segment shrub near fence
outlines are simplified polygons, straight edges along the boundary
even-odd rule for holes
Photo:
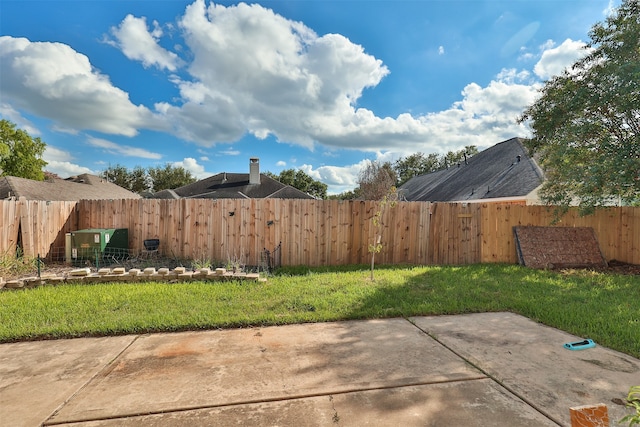
[[[207,259],[220,262],[242,258],[247,265],[258,265],[263,249],[273,250],[281,242],[281,261],[283,265],[332,265],[365,264],[370,261],[368,247],[375,235],[371,220],[377,209],[376,201],[362,201],[257,199],[224,199],[216,200],[194,199],[170,200],[142,199],[138,200],[85,200],[78,202],[0,201],[0,253],[11,253],[19,244],[27,255],[48,257],[55,248],[64,247],[64,234],[78,229],[99,228],[127,228],[129,232],[129,246],[133,253],[142,250],[144,239],[160,238],[160,251],[166,256],[187,259]],[[528,206],[498,203],[450,203],[400,202],[395,208],[386,210],[383,220],[382,251],[376,257],[377,263],[396,264],[401,263],[455,265],[476,263],[517,262],[512,227],[519,225],[547,226],[552,224],[554,218],[552,210],[543,206]],[[555,225],[593,227],[605,259],[640,264],[640,208],[626,207],[599,208],[594,215],[581,217],[573,209]]]

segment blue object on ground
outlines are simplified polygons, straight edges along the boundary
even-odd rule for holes
[[[573,350],[581,350],[595,347],[596,346],[595,342],[591,339],[585,339],[585,340],[574,342],[569,343],[565,343],[564,346],[566,349]]]

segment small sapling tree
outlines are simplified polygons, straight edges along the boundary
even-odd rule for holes
[[[378,203],[376,212],[372,218],[372,222],[374,231],[374,240],[372,244],[369,244],[369,253],[371,253],[371,281],[374,281],[374,275],[375,255],[381,252],[383,246],[382,241],[382,231],[384,214],[387,208],[393,208],[396,206],[398,199],[398,195],[396,187],[392,186]]]

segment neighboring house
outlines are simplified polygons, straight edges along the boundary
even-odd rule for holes
[[[250,173],[220,173],[199,181],[175,189],[156,192],[152,197],[162,199],[198,198],[215,199],[242,198],[268,198],[291,199],[313,199],[314,197],[291,186],[286,185],[259,172],[259,158],[250,158]]]
[[[97,176],[88,174],[83,174],[65,179],[56,178],[40,181],[10,176],[0,177],[0,199],[23,198],[30,200],[61,201],[74,201],[86,199],[139,199],[141,196]]]
[[[513,138],[497,144],[447,169],[419,176],[413,177],[399,188],[400,196],[409,201],[452,202],[475,201],[510,201],[529,204],[535,204],[540,203],[536,192],[542,184],[544,179],[543,172],[534,159],[529,156],[520,138]]]

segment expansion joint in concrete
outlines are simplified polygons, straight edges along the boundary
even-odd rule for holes
[[[67,403],[80,393],[96,378],[101,375],[105,375],[113,369],[115,365],[115,361],[119,359],[123,353],[127,351],[138,339],[140,335],[135,335],[128,344],[124,346],[115,356],[100,369],[95,372],[95,374],[90,377],[73,393],[53,411],[42,425],[44,426],[62,424],[67,423],[58,423],[49,421],[57,415]]]
[[[479,371],[487,377],[521,400],[545,417],[554,423],[561,427],[565,425],[564,424],[542,409],[537,405],[522,395],[512,388],[503,383],[499,378],[484,369],[476,363],[473,362],[467,358],[465,356],[446,344],[435,335],[424,329],[419,326],[409,318],[404,317],[406,320],[423,333],[464,361]]]
[[[60,421],[50,420],[65,404],[61,405],[56,411],[42,426],[49,426],[64,425],[73,423],[131,419],[137,417],[155,415],[221,408],[264,403],[283,402],[310,398],[323,397],[328,397],[333,402],[333,396],[362,392],[397,389],[408,387],[422,386],[438,384],[466,382],[480,380],[486,380],[488,379],[485,375],[481,376],[468,378],[406,383],[398,385],[381,386],[373,387],[362,387],[358,388],[337,390],[315,393],[298,394],[294,395],[270,398],[254,399],[208,405],[197,405],[168,408],[163,410],[138,412],[125,414],[120,414],[116,416],[94,417],[80,417],[76,419],[65,419]],[[336,410],[332,419],[337,423],[340,417]],[[108,365],[95,376],[108,369],[112,369]],[[82,390],[83,386],[74,395]],[[71,400],[72,396],[67,401]]]

